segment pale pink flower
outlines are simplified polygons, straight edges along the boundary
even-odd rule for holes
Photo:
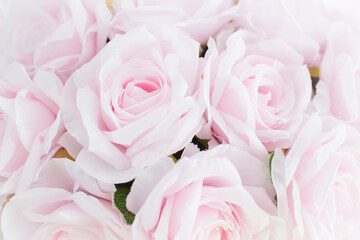
[[[311,34],[309,29],[304,27],[296,16],[299,15],[308,17],[303,21],[311,21],[313,25],[311,26],[322,26],[318,17],[312,10],[313,1],[303,4],[303,1],[295,1],[298,7],[291,12],[289,5],[291,5],[292,0],[241,0],[239,3],[239,14],[234,20],[232,24],[238,28],[242,29],[246,29],[261,35],[267,39],[281,39],[295,49],[298,53],[302,55],[304,59],[304,63],[311,65],[318,59],[319,51],[320,47]],[[308,11],[307,14],[302,11],[304,8]],[[318,31],[322,31],[321,27]]]
[[[32,80],[30,79],[22,65],[17,63],[13,63],[5,68],[0,74],[0,181],[1,187],[0,193],[1,197],[7,194],[26,189],[32,182],[41,160],[47,158],[57,150],[56,141],[64,131],[58,104],[60,91],[62,90],[62,83],[55,75],[44,71],[38,71]]]
[[[60,188],[73,193],[80,191],[84,192],[89,195],[93,195],[93,196],[107,200],[111,202],[113,199],[113,195],[116,190],[115,185],[111,183],[106,183],[95,179],[84,172],[76,163],[76,162],[66,158],[52,158],[44,164],[39,168],[36,180],[31,184],[30,188]]]
[[[323,115],[331,115],[343,121],[360,125],[360,104],[359,106],[360,94],[360,35],[353,30],[348,24],[342,23],[337,23],[332,26],[327,35],[327,39],[325,51],[320,66],[320,80],[316,87],[316,94],[314,98],[314,104],[318,112]]]
[[[329,124],[328,119],[321,119],[315,115],[307,121],[291,149],[284,155],[280,149],[276,150],[271,164],[272,178],[277,194],[279,215],[283,217],[287,222],[288,227],[289,239],[327,239],[331,240],[354,239],[360,234],[360,136],[357,130],[347,125],[339,125]]]
[[[303,58],[285,42],[279,39],[265,40],[260,37],[247,31],[239,30],[226,38],[226,48],[219,53],[218,48],[222,49],[225,43],[209,41],[209,49],[206,56],[207,62],[203,76],[204,80],[202,89],[207,105],[207,119],[214,133],[220,140],[243,147],[248,147],[249,151],[258,156],[263,156],[267,154],[263,145],[270,151],[277,147],[286,148],[290,147],[304,117],[304,112],[310,102],[311,92],[311,81],[309,72],[306,66],[302,64]]]
[[[74,73],[65,86],[62,96],[62,112],[65,125],[69,133],[84,147],[77,157],[77,162],[84,170],[97,178],[109,182],[126,182],[134,178],[141,169],[154,163],[159,159],[178,151],[187,145],[198,131],[203,123],[202,118],[204,107],[196,98],[198,83],[200,79],[198,51],[200,47],[198,43],[174,29],[163,29],[152,34],[144,28],[137,28],[123,35],[118,35],[108,43],[102,51],[90,62]]]
[[[360,32],[360,20],[358,16],[360,9],[360,2],[351,0],[305,0],[301,1],[295,0],[290,0],[250,1],[245,0],[240,3],[248,2],[249,8],[242,7],[243,11],[248,18],[249,23],[247,26],[252,26],[253,31],[263,32],[268,36],[281,38],[286,41],[305,57],[305,63],[311,66],[319,66],[323,54],[326,47],[327,35],[335,23],[342,22],[348,24],[355,32]],[[271,26],[276,23],[277,28],[273,30]],[[260,11],[263,14],[259,15]],[[243,24],[245,28],[246,24]]]
[[[171,159],[165,159],[150,167],[135,179],[127,200],[127,208],[136,214],[132,228],[133,238],[142,240],[151,239],[243,239],[265,240],[270,239],[285,239],[286,235],[284,222],[276,216],[276,207],[273,202],[273,190],[266,165],[253,156],[246,152],[228,145],[222,145],[211,150],[202,152],[191,157],[184,157],[174,164]]]
[[[329,21],[320,5],[321,0],[305,0],[301,1],[295,0],[287,0],[283,1],[284,7],[288,13],[289,16],[291,16],[292,20],[302,32],[319,44],[319,58],[321,58],[322,51],[324,47],[324,43],[327,32],[331,26],[331,21]],[[318,64],[317,60],[314,64]],[[329,2],[331,1],[325,0]]]
[[[360,3],[359,1],[349,0],[335,1],[337,0],[319,0],[317,1],[316,1],[323,14],[331,23],[340,22],[345,22],[351,26],[355,31],[359,32],[360,30],[360,18],[359,20]]]
[[[215,0],[199,0],[195,1],[191,0],[175,1],[151,0],[138,1],[134,0],[113,0],[111,5],[114,15],[111,25],[112,32],[119,33],[124,33],[137,26],[145,25],[151,29],[156,29],[167,25],[174,26],[188,33],[194,39],[201,43],[206,43],[209,38],[223,27],[224,25],[232,20],[238,11],[238,5],[236,0],[225,0],[221,1]]]
[[[43,68],[54,71],[64,82],[72,72],[88,61],[105,45],[108,32],[108,24],[110,19],[110,15],[103,0],[60,0],[56,1],[38,0],[19,0],[17,1],[12,1],[2,34],[2,38],[0,42],[0,48],[6,56],[8,62],[15,60],[24,64],[29,73],[34,74],[36,69]]]
[[[112,239],[127,240],[131,239],[131,232],[129,227],[120,213],[112,203],[112,194],[115,190],[114,185],[100,182],[92,178],[86,174],[73,162],[67,159],[51,159],[47,163],[41,170],[38,181],[33,184],[31,189],[24,192],[18,193],[7,202],[3,210],[1,218],[1,226],[5,239],[27,239],[31,240],[46,239],[56,240],[61,239],[91,239],[95,240],[104,239]]]

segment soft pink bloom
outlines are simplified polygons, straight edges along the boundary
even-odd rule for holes
[[[56,140],[64,130],[61,121],[58,104],[60,91],[62,90],[62,82],[53,74],[42,71],[38,71],[34,78],[30,79],[25,69],[21,64],[15,63],[6,67],[0,74],[0,186],[0,197],[18,190],[22,190],[27,188],[32,182],[41,160],[47,158],[57,150]]]
[[[350,25],[353,30],[360,33],[360,19],[358,16],[360,9],[360,2],[352,0],[301,0],[303,1],[295,0],[268,0],[257,1],[245,0],[240,2],[243,15],[236,21],[238,26],[246,29],[250,29],[257,32],[264,33],[269,37],[276,37],[284,39],[286,41],[305,57],[305,63],[311,66],[319,66],[327,41],[326,37],[333,24],[339,22],[343,22]],[[271,27],[276,25],[275,30]]]
[[[360,22],[358,17],[358,13],[360,8],[360,2],[347,0],[341,1],[317,0],[319,1],[307,0],[302,1],[292,0],[288,0],[284,3],[296,21],[303,30],[320,45],[319,57],[315,63],[320,70],[320,80],[316,86],[316,94],[314,98],[314,110],[318,112],[322,115],[331,115],[343,121],[360,126],[359,112],[360,108],[358,103],[360,98],[360,39]]]
[[[276,216],[276,207],[272,201],[274,197],[267,166],[259,160],[246,152],[228,145],[222,145],[208,151],[202,152],[190,158],[186,157],[181,159],[175,164],[169,159],[165,159],[150,167],[135,179],[130,193],[127,199],[127,208],[137,214],[132,227],[133,239],[216,239],[260,239],[285,239],[286,235],[284,222]]]
[[[291,5],[292,0],[241,0],[239,3],[239,14],[233,22],[233,25],[241,29],[246,29],[261,35],[267,39],[276,39],[280,38],[296,50],[300,54],[304,57],[304,63],[312,65],[317,59],[319,54],[319,43],[315,41],[308,28],[304,27],[295,16],[300,15],[309,18],[303,20],[311,21],[314,26],[320,26],[318,16],[312,13],[312,8],[307,6],[313,6],[313,1],[303,4],[303,1],[296,1],[296,5],[300,5],[292,11],[288,5]],[[309,12],[304,12],[306,13],[301,12],[304,8]]]
[[[350,25],[355,31],[360,32],[360,20],[357,13],[360,11],[360,2],[352,0],[344,0],[340,1],[334,0],[305,0],[301,1],[295,0],[287,0],[283,2],[289,14],[293,17],[293,21],[297,22],[299,28],[300,28],[320,44],[325,39],[326,33],[332,25],[337,22],[345,22]]]
[[[115,189],[113,184],[102,183],[92,178],[86,174],[73,162],[67,159],[50,159],[40,172],[38,181],[32,185],[33,188],[24,192],[18,193],[5,205],[2,215],[1,224],[5,239],[27,239],[31,240],[46,239],[52,240],[63,239],[67,239],[88,240],[111,239],[127,240],[131,239],[130,227],[126,225],[125,221],[118,210],[112,203],[112,193]]]
[[[327,239],[331,240],[356,239],[360,232],[360,135],[358,131],[350,126],[329,124],[328,119],[321,120],[318,116],[312,116],[304,126],[292,148],[284,155],[281,150],[276,150],[272,162],[272,179],[276,189],[279,213],[287,222],[288,227],[289,239]]]
[[[80,191],[84,192],[89,195],[93,195],[93,196],[107,200],[111,202],[113,199],[113,195],[116,190],[115,185],[111,183],[105,183],[95,179],[87,174],[73,161],[69,159],[65,158],[52,158],[39,168],[36,180],[31,184],[30,188],[60,188],[73,193]]]
[[[41,68],[50,69],[56,73],[62,80],[66,80],[71,73],[93,57],[106,43],[107,32],[110,15],[103,0],[59,0],[55,1],[39,0],[20,0],[18,1],[12,1],[7,20],[4,24],[0,48],[6,56],[9,62],[15,60],[24,64],[29,72],[33,74],[35,70]]]
[[[248,2],[249,7],[246,11],[243,5],[243,12],[250,12],[246,14],[251,24],[243,24],[242,26],[246,28],[251,26],[254,31],[265,32],[266,36],[283,38],[285,40],[305,57],[305,63],[312,66],[318,66],[326,47],[327,35],[333,24],[340,22],[344,22],[352,27],[356,32],[360,32],[360,19],[358,16],[360,9],[360,2],[352,0],[344,0],[340,1],[336,0],[291,0],[249,1],[245,0],[240,3]],[[272,29],[272,25],[276,25],[276,29]],[[263,12],[262,16],[254,13],[258,13]],[[318,45],[314,44],[314,40]]]
[[[141,169],[154,163],[159,159],[175,152],[186,146],[201,127],[204,107],[196,100],[197,88],[200,77],[198,68],[199,60],[198,56],[199,44],[174,29],[161,30],[151,34],[144,28],[137,28],[123,35],[118,35],[108,43],[102,51],[90,62],[74,73],[65,86],[62,96],[62,112],[65,125],[68,131],[84,148],[77,157],[77,162],[84,170],[97,178],[109,182],[126,182],[134,178]]]
[[[359,104],[360,96],[360,35],[353,30],[350,26],[344,23],[338,23],[333,25],[328,33],[325,51],[320,67],[320,80],[316,87],[316,94],[314,98],[314,103],[318,112],[324,115],[331,115],[341,120],[359,125],[360,125],[360,108]]]
[[[112,0],[112,8],[114,15],[111,25],[112,31],[116,33],[124,33],[137,26],[145,25],[151,29],[156,29],[168,25],[174,26],[188,33],[194,39],[201,43],[206,43],[209,38],[223,27],[224,25],[232,20],[238,11],[238,5],[236,0],[225,0],[221,1],[215,0],[199,0],[195,1],[191,0],[174,1],[152,0],[137,1],[135,0]]]
[[[349,0],[335,1],[337,0],[320,0],[316,1],[323,14],[329,21],[333,23],[338,22],[345,22],[351,25],[354,30],[358,32],[360,31],[360,18],[359,20],[360,3],[359,1]]]
[[[301,1],[295,0],[287,0],[283,2],[284,8],[292,18],[292,22],[296,24],[297,28],[301,30],[305,34],[319,44],[320,48],[319,54],[319,58],[322,53],[323,46],[325,39],[326,33],[331,25],[331,21],[329,21],[320,5],[321,0],[305,0]],[[330,2],[336,2],[331,0],[324,0]],[[336,1],[340,3],[345,1]],[[300,44],[299,40],[298,42],[299,46]],[[303,48],[304,50],[307,48]]]
[[[266,146],[267,150],[271,151],[277,147],[286,148],[290,147],[303,119],[305,110],[310,102],[311,92],[311,81],[308,69],[302,62],[303,58],[285,42],[279,39],[269,40],[263,40],[259,36],[243,30],[239,30],[228,37],[226,43],[226,50],[218,52],[218,46],[222,47],[225,43],[209,41],[209,49],[206,56],[207,62],[204,72],[204,80],[203,91],[207,104],[207,117],[214,134],[223,141],[243,147],[248,146],[250,152],[258,156],[263,156],[267,154],[261,142]]]
[[[82,192],[71,193],[65,190],[57,188],[35,188],[14,196],[4,209],[2,215],[2,228],[4,233],[5,239],[30,239],[28,240],[49,239],[53,240],[62,239],[96,240],[100,239],[122,239],[126,240],[130,239],[128,231],[120,214],[112,208],[111,202],[105,201],[86,194]]]

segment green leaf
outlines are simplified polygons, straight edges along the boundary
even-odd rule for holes
[[[178,159],[173,155],[175,154],[168,156],[171,157],[175,164],[176,162],[177,164]]]
[[[274,152],[272,152],[269,156],[268,160],[269,172],[269,174],[272,182],[271,166],[272,162],[272,161],[274,154]]]
[[[170,156],[171,157],[172,157],[175,163],[180,159],[185,148],[182,149],[175,153]]]
[[[129,211],[126,206],[126,199],[128,195],[130,192],[131,187],[134,181],[134,180],[131,181],[126,183],[120,184],[115,184],[116,188],[116,191],[114,195],[114,201],[115,205],[123,215],[125,219],[128,224],[132,224],[134,220],[135,216],[135,214]]]
[[[194,136],[193,140],[192,138],[192,143],[198,146],[198,147],[201,151],[208,150],[209,148],[209,144],[208,144],[211,139],[203,139],[199,138],[196,136]]]

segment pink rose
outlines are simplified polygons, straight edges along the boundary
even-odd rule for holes
[[[303,119],[305,110],[310,102],[311,92],[311,81],[308,69],[302,62],[302,57],[283,41],[279,39],[273,40],[263,40],[259,36],[243,30],[239,30],[228,37],[226,43],[226,50],[218,52],[217,46],[213,40],[208,42],[209,49],[206,56],[207,62],[204,73],[204,83],[203,90],[207,104],[207,119],[215,135],[223,141],[243,147],[247,146],[252,153],[258,156],[263,156],[267,154],[259,139],[266,147],[270,151],[277,147],[286,148],[290,147]],[[218,41],[217,45],[224,45]]]
[[[0,195],[2,197],[7,194],[26,189],[32,182],[41,160],[47,158],[56,151],[58,147],[55,142],[64,131],[61,121],[58,104],[59,98],[59,94],[63,87],[61,81],[53,74],[39,70],[31,81],[25,69],[21,64],[14,63],[5,68],[0,74],[0,182],[1,186]]]
[[[268,26],[265,31],[267,35],[276,36],[282,38],[301,53],[305,58],[305,63],[312,66],[319,66],[326,44],[328,31],[332,28],[332,25],[338,22],[344,22],[352,27],[356,32],[360,32],[360,20],[358,16],[360,9],[360,2],[351,0],[336,1],[332,0],[305,0],[301,1],[295,0],[289,0],[283,1],[275,0],[267,1],[268,7],[262,3],[258,3],[258,1],[249,1],[254,8],[249,13],[260,12],[262,8],[256,6],[255,2],[265,10],[262,15],[254,15],[253,20],[249,20],[254,24],[254,28],[259,31],[263,30],[264,26]],[[312,61],[308,61],[307,58],[314,48],[309,45],[310,41],[318,43],[318,56]],[[276,20],[276,30],[270,30]],[[270,21],[269,15],[273,16],[273,21]],[[344,37],[343,41],[348,41]]]
[[[0,46],[6,56],[8,61],[16,60],[24,64],[29,72],[33,74],[35,70],[41,68],[50,69],[65,81],[72,72],[88,61],[105,45],[107,34],[107,26],[110,16],[103,1],[99,0],[91,0],[87,1],[77,0],[60,0],[56,1],[38,0],[22,0],[18,1],[13,1],[9,13],[2,35],[2,40]]]
[[[198,68],[198,59],[199,44],[174,29],[161,30],[153,34],[149,32],[144,28],[137,28],[121,36],[117,36],[109,42],[103,50],[90,62],[74,73],[66,85],[62,95],[62,110],[64,122],[68,131],[84,148],[79,154],[76,161],[85,171],[99,179],[108,182],[126,182],[134,178],[141,169],[152,164],[161,158],[169,155],[186,146],[201,127],[204,107],[195,99],[200,74]]]
[[[105,201],[86,194],[82,192],[71,193],[65,190],[57,188],[36,188],[20,193],[13,197],[3,210],[2,217],[2,227],[4,235],[6,239],[50,239],[54,240],[59,239],[87,239],[91,240],[106,239],[116,239],[125,240],[130,239],[129,234],[123,219],[121,218],[120,213],[112,208],[111,202]]]
[[[194,39],[201,43],[206,43],[211,36],[221,29],[221,27],[233,19],[238,9],[237,1],[231,0],[225,0],[221,1],[213,0],[200,0],[194,1],[190,0],[176,1],[162,1],[154,0],[141,1],[113,0],[111,5],[114,15],[111,25],[112,31],[118,33],[124,33],[137,26],[144,25],[152,29],[156,29],[165,25],[175,26],[180,29],[188,33]]]
[[[241,0],[239,3],[239,16],[232,22],[235,26],[241,29],[246,29],[261,35],[267,39],[275,39],[280,38],[288,44],[304,57],[304,63],[311,65],[317,60],[319,52],[319,45],[313,37],[310,26],[306,25],[305,20],[311,21],[312,25],[320,28],[315,29],[321,33],[323,25],[319,24],[318,14],[313,14],[312,8],[307,6],[312,6],[314,1],[310,3],[298,4],[300,2],[296,0],[296,4],[300,5],[291,12],[289,5],[291,5],[292,0],[287,1],[279,0]],[[309,19],[300,19],[305,21],[303,22],[298,20],[297,16],[305,16]],[[301,12],[304,8],[307,9],[305,13]]]
[[[360,36],[349,25],[342,23],[337,23],[332,26],[327,36],[327,42],[324,55],[320,67],[320,80],[316,87],[316,94],[314,98],[314,103],[318,112],[324,115],[331,115],[341,120],[359,125],[360,125],[359,107],[360,93]]]
[[[325,14],[324,9],[320,6],[322,0],[305,0],[301,1],[295,0],[288,0],[283,2],[283,4],[288,13],[288,15],[292,17],[292,21],[297,25],[297,29],[301,30],[301,32],[312,39],[319,44],[320,49],[318,49],[319,59],[321,56],[326,34],[330,27],[331,23]],[[300,41],[296,42],[301,46]],[[304,52],[306,49],[304,46],[303,48]],[[315,62],[316,66],[319,62]]]
[[[1,219],[1,226],[5,239],[29,239],[33,240],[44,239],[91,239],[95,240],[102,239],[112,239],[127,240],[131,239],[130,227],[125,222],[119,211],[112,204],[111,199],[111,191],[113,192],[115,188],[113,184],[107,184],[97,181],[86,174],[72,161],[65,159],[51,159],[40,172],[39,180],[33,184],[32,189],[16,194],[4,207]]]
[[[137,214],[132,227],[133,239],[227,239],[231,240],[242,239],[285,239],[286,234],[284,222],[276,216],[276,208],[272,200],[274,196],[268,170],[265,164],[246,152],[228,145],[222,145],[211,150],[199,153],[190,158],[186,157],[181,159],[175,164],[169,159],[165,159],[150,167],[135,179],[130,193],[127,199],[127,209]]]
[[[291,149],[284,155],[280,149],[276,150],[272,162],[272,179],[277,192],[279,214],[287,221],[289,235],[289,239],[355,239],[360,233],[360,135],[358,131],[350,126],[329,124],[325,118],[322,122],[318,116],[312,116],[305,125]]]
[[[65,158],[53,158],[48,161],[42,166],[38,169],[37,179],[31,184],[30,188],[60,188],[74,193],[80,191],[84,192],[89,195],[93,195],[93,196],[107,200],[111,202],[113,199],[113,195],[116,190],[115,185],[111,183],[105,183],[97,180],[93,178],[87,174],[73,161],[69,159]]]
[[[358,14],[360,10],[360,2],[358,1],[347,0],[337,1],[331,0],[333,1],[325,0],[319,0],[318,3],[321,9],[323,14],[332,22],[345,22],[351,25],[354,30],[358,32],[360,31],[360,20],[358,16]]]

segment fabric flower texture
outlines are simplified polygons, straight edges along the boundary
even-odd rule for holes
[[[132,227],[133,239],[221,239],[252,239],[256,240],[277,239],[286,239],[285,223],[276,216],[276,208],[270,196],[274,193],[271,185],[267,168],[262,162],[246,152],[227,145],[222,145],[206,152],[202,152],[190,158],[186,157],[181,159],[174,165],[170,159],[166,159],[147,169],[135,181],[127,200],[129,210],[137,214]]]
[[[38,71],[33,79],[29,78],[23,65],[16,63],[6,66],[6,69],[0,73],[0,187],[0,203],[7,194],[27,189],[34,179],[40,165],[41,160],[46,158],[59,148],[55,143],[64,130],[59,111],[59,94],[63,87],[61,81],[53,74],[41,71]]]
[[[116,240],[131,240],[131,235],[130,228],[125,223],[118,210],[113,207],[111,201],[111,193],[110,191],[114,189],[114,185],[99,182],[87,175],[74,163],[67,159],[50,159],[41,172],[38,181],[33,184],[30,190],[15,195],[4,207],[1,222],[2,227],[5,239],[19,240],[26,239],[32,240],[47,239],[56,240],[60,239],[97,240]],[[22,226],[20,232],[18,226]]]
[[[314,103],[319,113],[326,115],[332,115],[336,118],[355,125],[360,129],[360,107],[359,103],[360,97],[360,45],[359,43],[360,37],[359,33],[356,33],[349,25],[342,23],[337,23],[332,26],[327,35],[327,39],[325,51],[320,67],[320,80],[316,86],[316,94],[314,98]]]
[[[25,0],[11,1],[11,7],[8,12],[7,20],[4,24],[4,28],[2,32],[2,41],[0,41],[0,48],[8,62],[15,60],[24,64],[30,74],[34,74],[36,69],[43,68],[53,71],[65,82],[71,73],[83,64],[88,61],[105,45],[110,14],[107,10],[104,2],[99,0],[81,1],[83,0],[60,0],[56,1],[36,0],[29,1]]]
[[[360,153],[360,133],[355,129],[346,125],[334,125],[326,119],[321,120],[318,116],[312,116],[305,125],[291,149],[284,155],[280,149],[276,151],[272,161],[272,179],[277,192],[278,207],[279,213],[288,223],[289,239],[327,239],[331,240],[350,239],[356,239],[360,232],[360,165],[359,161]]]
[[[327,26],[323,20],[321,10],[317,8],[315,2],[321,2],[317,0],[302,1],[296,0],[269,0],[240,0],[239,5],[240,13],[232,23],[234,25],[239,29],[245,29],[255,33],[259,34],[267,39],[280,39],[284,41],[288,44],[304,57],[304,64],[312,65],[318,60],[320,47],[318,42],[324,33]]]
[[[64,122],[69,133],[84,147],[75,161],[86,171],[95,177],[107,182],[117,183],[130,181],[145,167],[154,163],[159,159],[175,152],[186,146],[202,125],[203,105],[196,97],[200,76],[198,67],[199,63],[199,44],[174,29],[164,29],[151,34],[144,28],[140,28],[130,31],[122,36],[118,35],[108,43],[104,49],[90,62],[75,72],[64,88],[61,104]]]
[[[206,55],[207,63],[204,73],[204,93],[208,107],[207,117],[214,134],[223,141],[240,146],[248,145],[253,154],[264,152],[258,139],[264,144],[269,152],[277,147],[286,148],[292,145],[293,139],[303,120],[305,110],[309,103],[311,95],[311,81],[309,71],[303,63],[303,58],[283,41],[279,39],[269,40],[263,40],[259,36],[243,30],[239,30],[227,38],[225,51],[219,52],[216,43],[211,39],[208,44],[209,49]],[[217,44],[221,47],[224,43],[218,40]]]
[[[114,14],[111,24],[111,31],[114,33],[123,33],[128,31],[135,27],[144,25],[152,29],[166,26],[174,26],[188,33],[190,37],[201,43],[206,43],[209,38],[223,27],[227,23],[233,19],[237,12],[239,7],[236,0],[225,0],[221,1],[215,0],[200,0],[194,1],[190,0],[174,1],[150,0],[141,1],[131,0],[112,0],[110,6]]]

